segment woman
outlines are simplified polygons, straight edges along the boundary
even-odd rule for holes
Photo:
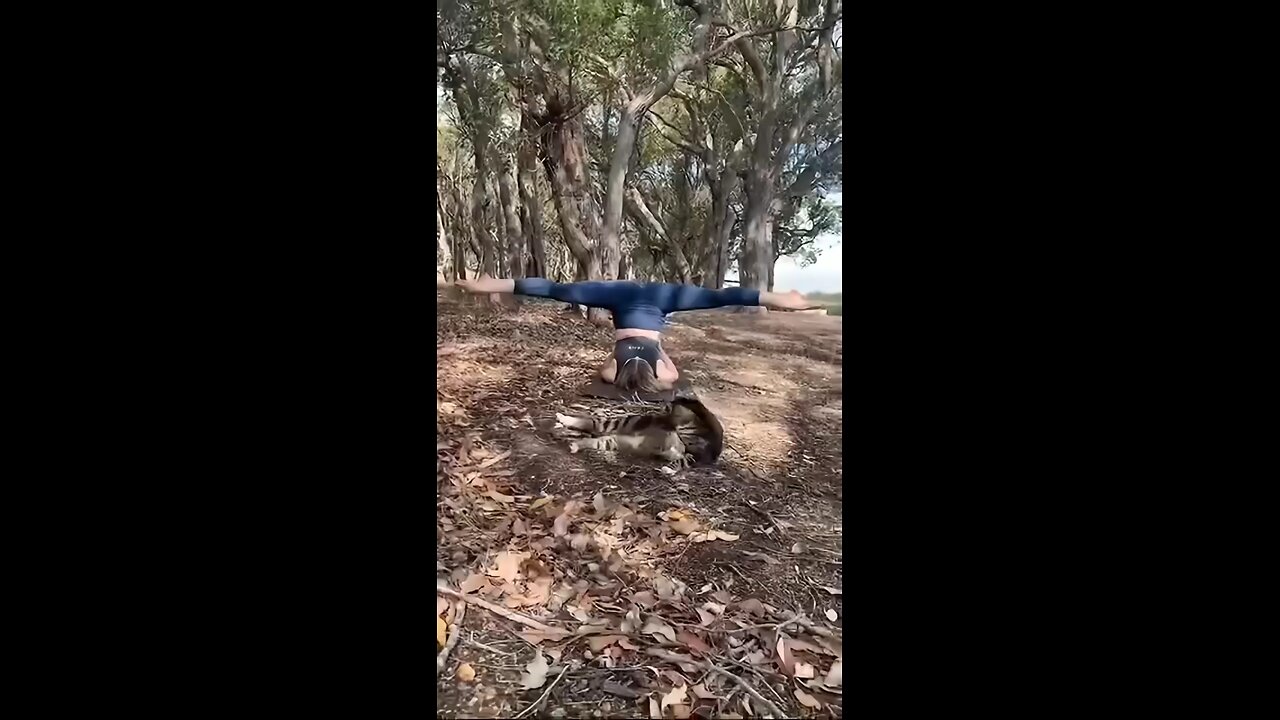
[[[673,388],[680,374],[661,346],[662,331],[667,313],[730,306],[761,306],[784,310],[802,310],[816,308],[798,292],[776,293],[737,287],[714,290],[697,286],[662,283],[623,281],[594,281],[570,283],[555,283],[543,278],[530,278],[518,280],[485,278],[457,281],[457,286],[476,294],[511,293],[556,299],[565,302],[608,309],[612,312],[615,329],[615,349],[599,371],[600,377],[625,392],[659,392]]]

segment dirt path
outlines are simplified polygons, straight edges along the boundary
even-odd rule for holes
[[[611,334],[550,303],[527,303],[519,308],[483,308],[463,299],[438,297],[437,572],[440,581],[575,634],[565,637],[520,637],[529,627],[471,604],[461,624],[461,638],[438,677],[439,713],[451,717],[565,716],[570,717],[723,717],[756,715],[762,706],[745,687],[703,664],[731,670],[787,716],[840,715],[840,645],[842,589],[841,514],[842,318],[790,313],[757,316],[718,311],[677,314],[663,344],[702,401],[722,419],[728,446],[717,467],[691,469],[672,475],[656,462],[639,464],[601,453],[569,454],[553,419],[556,411],[620,414],[636,407],[576,394],[612,348]],[[542,683],[529,678],[528,664],[541,656],[551,665]],[[455,628],[457,603],[438,602],[438,612]],[[712,528],[735,538],[695,541]],[[808,625],[776,626],[799,613]]]

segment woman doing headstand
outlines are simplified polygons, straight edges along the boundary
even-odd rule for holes
[[[542,278],[501,279],[485,278],[457,281],[457,286],[476,294],[509,293],[556,299],[565,302],[607,309],[612,312],[615,329],[615,349],[599,370],[600,378],[626,392],[657,392],[673,388],[680,374],[661,346],[662,331],[667,313],[730,306],[761,306],[783,310],[803,310],[818,307],[810,303],[798,292],[776,293],[738,287],[715,290],[693,285],[626,281],[594,281],[570,283],[556,283]]]

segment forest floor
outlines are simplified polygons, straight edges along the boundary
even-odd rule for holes
[[[842,318],[798,313],[741,314],[718,310],[677,314],[663,344],[701,401],[721,418],[727,448],[716,466],[676,471],[653,462],[587,451],[571,455],[554,413],[603,416],[655,409],[577,394],[612,348],[611,329],[593,326],[558,303],[530,301],[518,307],[481,306],[450,291],[437,292],[437,712],[440,717],[649,717],[653,718],[834,717],[842,716]]]

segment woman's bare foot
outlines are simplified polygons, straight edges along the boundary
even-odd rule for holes
[[[785,293],[760,292],[759,304],[766,307],[785,310],[801,310],[816,309],[822,307],[809,301],[798,291],[793,290]]]

